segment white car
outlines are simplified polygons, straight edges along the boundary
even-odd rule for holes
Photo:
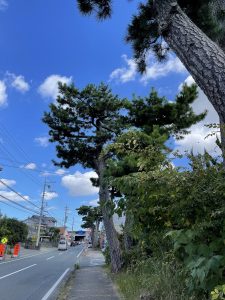
[[[67,250],[67,244],[66,240],[60,240],[58,244],[58,250]]]

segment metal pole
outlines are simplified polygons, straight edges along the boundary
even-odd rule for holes
[[[43,213],[44,207],[44,201],[46,186],[46,177],[45,180],[43,191],[41,205],[39,220],[38,229],[36,242],[36,246],[38,249],[39,244],[40,236],[41,225]]]
[[[65,210],[64,223],[64,230],[66,230],[66,225],[68,217],[68,208],[66,205]]]

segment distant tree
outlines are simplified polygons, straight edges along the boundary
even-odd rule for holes
[[[79,215],[83,216],[82,218],[83,224],[80,226],[83,228],[91,228],[92,230],[92,243],[94,248],[96,248],[98,245],[98,235],[100,222],[102,221],[102,216],[101,209],[100,207],[96,207],[88,206],[83,205],[77,209]]]
[[[27,237],[28,233],[28,229],[27,225],[20,221],[14,218],[10,218],[4,217],[0,219],[0,239],[4,237],[7,237],[8,239],[8,243],[9,245],[13,245],[19,242],[24,242]]]
[[[70,86],[59,84],[60,94],[57,99],[57,104],[50,104],[50,112],[45,114],[43,120],[50,128],[49,134],[51,137],[50,141],[58,143],[56,146],[57,156],[62,160],[54,164],[68,168],[79,163],[85,167],[94,169],[98,175],[99,195],[99,200],[102,212],[106,234],[110,250],[112,266],[112,270],[116,272],[122,267],[122,260],[119,242],[112,218],[113,210],[113,203],[110,196],[108,182],[104,175],[106,167],[107,156],[102,155],[102,151],[106,145],[112,142],[116,136],[120,134],[124,128],[124,118],[121,113],[121,109],[124,109],[125,101],[112,94],[111,90],[104,83],[97,86],[91,84],[80,90],[72,85]]]
[[[50,236],[51,241],[53,242],[57,242],[59,240],[60,234],[60,229],[55,227],[50,227],[48,230],[47,234],[51,235]]]

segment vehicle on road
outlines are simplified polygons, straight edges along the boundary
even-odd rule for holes
[[[58,244],[58,250],[67,250],[68,247],[67,244],[66,240],[60,240]]]

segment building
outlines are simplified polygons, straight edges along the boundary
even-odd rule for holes
[[[39,218],[41,218],[37,215],[32,215],[34,216],[30,217],[23,221],[28,227],[28,238],[30,238],[35,239],[37,236],[38,227],[39,223]],[[41,220],[41,236],[45,235],[49,228],[57,226],[56,225],[57,221],[55,218],[51,217],[43,216]]]

